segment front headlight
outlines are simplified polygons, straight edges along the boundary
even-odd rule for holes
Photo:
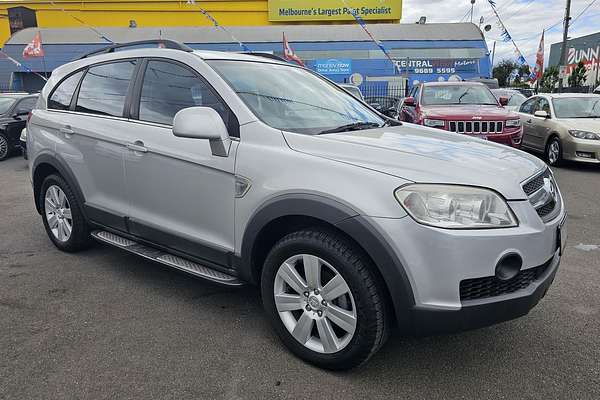
[[[597,134],[592,132],[577,130],[569,130],[570,135],[574,137],[579,139],[596,140],[600,140],[600,135]]]
[[[395,191],[395,196],[406,211],[419,223],[446,229],[472,229],[505,228],[518,226],[518,222],[505,200],[491,190],[480,188],[464,186],[433,184],[412,184],[400,188]]]
[[[430,127],[440,128],[444,128],[445,126],[445,121],[441,120],[429,119],[424,119],[424,125]]]
[[[521,126],[521,122],[520,119],[516,119],[514,120],[507,120],[506,123],[506,127],[511,128],[517,128]]]

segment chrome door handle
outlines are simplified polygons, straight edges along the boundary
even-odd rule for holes
[[[130,150],[141,153],[146,153],[149,151],[148,150],[141,142],[137,142],[132,144],[127,144],[126,147]]]
[[[60,132],[66,135],[73,135],[75,133],[69,126],[65,126],[65,127],[60,128]]]

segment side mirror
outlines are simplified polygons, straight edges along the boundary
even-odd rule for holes
[[[539,111],[535,111],[534,116],[536,117],[543,118],[547,119],[551,117],[550,116],[547,112],[542,110],[537,110]]]
[[[11,116],[14,118],[16,118],[28,115],[30,113],[27,111],[17,111]]]
[[[207,107],[191,107],[179,111],[174,117],[172,129],[174,136],[193,139],[208,139],[213,156],[227,157],[229,153],[231,142],[227,129],[220,115],[214,109]]]
[[[508,105],[510,99],[509,98],[505,96],[501,96],[499,99],[499,101],[500,105],[504,107]]]
[[[415,97],[408,97],[404,99],[404,106],[407,106],[412,107],[416,106],[416,102],[414,98]]]

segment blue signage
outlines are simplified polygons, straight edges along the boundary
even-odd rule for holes
[[[316,59],[315,62],[315,71],[321,74],[326,75],[350,75],[352,72],[352,59]]]

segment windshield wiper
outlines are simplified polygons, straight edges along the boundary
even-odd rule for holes
[[[382,127],[380,124],[371,122],[354,122],[354,123],[343,125],[339,127],[323,131],[318,134],[338,133],[343,132],[354,131],[373,128],[378,128]]]

